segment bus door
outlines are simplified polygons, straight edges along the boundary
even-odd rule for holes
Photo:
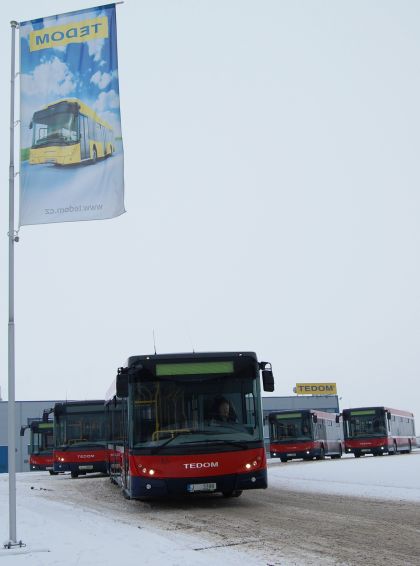
[[[80,131],[80,140],[81,160],[90,158],[89,138],[88,129],[88,117],[81,114],[79,115]]]

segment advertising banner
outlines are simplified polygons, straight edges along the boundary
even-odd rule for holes
[[[19,226],[26,225],[114,218],[124,212],[124,190],[123,151],[120,113],[115,4],[93,8],[20,23],[20,183]]]

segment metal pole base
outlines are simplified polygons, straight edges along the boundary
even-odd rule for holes
[[[14,542],[16,541],[9,541],[5,543],[4,544],[4,548],[7,549],[11,549],[17,547],[21,548],[26,547],[26,543],[25,545],[22,541]]]

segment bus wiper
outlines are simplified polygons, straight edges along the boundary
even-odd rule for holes
[[[191,434],[191,432],[182,431],[184,432],[179,432],[175,433],[168,439],[163,443],[156,447],[151,449],[151,454],[155,454],[161,450],[164,447],[171,442],[176,438],[183,435]]]

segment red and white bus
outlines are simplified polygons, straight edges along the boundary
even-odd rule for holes
[[[139,498],[201,493],[221,493],[226,497],[240,495],[243,490],[267,488],[267,469],[263,435],[260,383],[260,370],[265,391],[274,391],[274,382],[270,364],[258,361],[254,352],[223,353],[156,354],[129,357],[127,367],[119,369],[117,377],[107,395],[107,402],[120,398],[122,407],[123,438],[114,442],[112,453],[111,480],[119,485],[127,498]]]
[[[29,466],[31,471],[48,471],[52,475],[54,474],[53,469],[53,420],[44,419],[31,419],[26,426],[21,427],[20,435],[24,436],[25,430],[30,429],[30,443],[28,447],[29,455]]]
[[[312,410],[303,410],[299,411],[289,411],[273,412],[268,415],[270,438],[270,457],[278,457],[283,463],[289,460],[303,458],[304,460],[323,459],[328,456],[334,459],[341,457],[344,451],[344,442],[342,422],[339,414]]]
[[[54,472],[70,472],[73,478],[90,473],[107,473],[108,463],[108,452],[107,445],[109,441],[109,435],[103,399],[92,401],[71,401],[63,403],[56,403],[54,407]]]
[[[345,440],[345,449],[347,453],[353,453],[356,458],[366,454],[372,454],[376,456],[384,454],[408,453],[417,445],[416,440],[414,415],[410,412],[383,407],[363,407],[346,409],[342,411]]]

